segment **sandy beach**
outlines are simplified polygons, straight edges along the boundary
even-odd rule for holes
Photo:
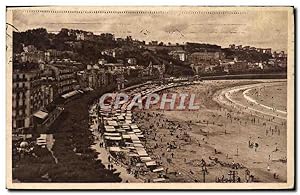
[[[197,103],[201,109],[194,111],[176,111],[158,110],[154,107],[150,110],[140,110],[133,112],[138,125],[145,135],[146,139],[145,145],[149,154],[164,167],[169,182],[228,182],[234,180],[238,182],[285,182],[287,173],[286,166],[286,117],[284,113],[286,109],[286,81],[264,80],[234,80],[232,81],[204,81],[200,84],[170,89],[163,91],[169,93],[178,93],[182,92],[193,93],[197,95]],[[272,98],[268,96],[271,90],[278,90],[278,96]],[[258,102],[258,105],[245,98],[245,94]],[[247,85],[251,86],[240,90],[235,89]],[[267,108],[272,107],[273,111]]]

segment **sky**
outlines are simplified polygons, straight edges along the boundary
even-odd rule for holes
[[[227,8],[222,8],[221,12],[216,8],[195,8],[175,9],[169,8],[166,12],[165,8],[161,11],[149,14],[153,10],[160,10],[157,8],[138,8],[139,11],[145,11],[141,13],[134,9],[133,12],[119,12],[118,10],[130,10],[130,8],[123,8],[116,10],[112,8],[113,12],[109,13],[103,11],[103,8],[97,8],[87,9],[81,13],[82,8],[72,9],[72,12],[63,11],[70,9],[63,8],[52,12],[46,11],[13,10],[13,25],[20,31],[25,31],[29,29],[44,27],[50,32],[58,32],[62,28],[80,29],[93,32],[94,34],[107,33],[112,33],[117,37],[122,37],[131,36],[135,39],[149,41],[155,40],[159,41],[175,43],[195,42],[216,44],[226,48],[230,44],[235,44],[248,45],[263,48],[272,48],[273,51],[287,51],[288,33],[288,12],[282,9],[264,10],[245,9],[245,10],[231,8],[229,12]],[[49,10],[49,8],[44,8],[40,10]],[[97,10],[101,12],[93,12]]]

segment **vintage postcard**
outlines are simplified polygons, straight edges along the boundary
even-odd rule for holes
[[[46,7],[7,7],[6,37],[7,65],[7,148],[7,188],[12,189],[192,189],[293,189],[295,176],[294,129],[294,7],[167,7]]]

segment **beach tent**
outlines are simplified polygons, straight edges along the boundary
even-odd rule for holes
[[[141,130],[137,129],[133,129],[133,132],[136,133],[141,133]]]
[[[164,178],[157,178],[152,180],[154,181],[152,182],[163,182],[167,180]]]
[[[48,116],[48,113],[40,110],[38,111],[32,115],[43,120]]]
[[[118,123],[114,120],[108,120],[107,122],[109,126],[118,126]]]
[[[73,90],[75,91],[72,91],[61,96],[62,98],[66,99],[78,94],[79,92],[77,90]]]
[[[117,119],[120,120],[124,120],[124,117],[122,116],[117,116]]]
[[[148,155],[145,149],[143,148],[136,148],[136,150],[139,156],[148,156]]]
[[[138,126],[135,124],[133,124],[129,127],[131,127],[131,129],[138,129]]]
[[[122,125],[122,128],[126,129],[130,129],[130,126],[125,124],[126,125]]]
[[[116,132],[116,129],[105,129],[106,132]]]
[[[106,141],[107,140],[116,141],[121,141],[122,139],[120,136],[116,137],[109,136],[105,136]]]
[[[151,157],[147,156],[148,157],[140,157],[141,161],[143,162],[147,162],[152,160]]]
[[[106,129],[115,129],[115,127],[114,126],[106,125],[103,127]]]
[[[118,132],[114,133],[106,132],[105,131],[104,136],[120,136],[120,133],[116,133]]]
[[[121,152],[122,151],[120,147],[109,147],[109,151],[114,152]]]
[[[144,148],[144,146],[142,144],[138,143],[134,143],[134,147],[139,148]]]
[[[131,116],[130,116],[125,116],[125,120],[130,120],[131,122],[132,118]]]
[[[161,167],[153,170],[151,171],[155,173],[156,172],[160,172],[164,170],[165,169]]]
[[[115,128],[111,128],[106,126],[104,126],[106,132],[115,132],[117,130]]]
[[[123,139],[131,139],[130,135],[123,134],[123,136],[122,134]]]
[[[131,124],[133,122],[130,120],[125,120],[125,124]]]
[[[141,144],[141,141],[139,140],[135,140],[131,142],[134,144]]]
[[[154,166],[156,166],[156,161],[150,161],[145,163],[147,167]]]
[[[139,141],[139,137],[138,139],[137,135],[133,134],[130,134],[131,140],[134,141]]]

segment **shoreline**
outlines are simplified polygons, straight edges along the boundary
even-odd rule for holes
[[[185,117],[174,114],[174,111],[170,112],[164,111],[165,112],[157,111],[153,111],[151,112],[149,111],[144,114],[138,113],[143,117],[139,116],[139,121],[143,127],[145,125],[144,129],[148,129],[151,127],[150,126],[146,124],[156,123],[150,121],[159,121],[163,118],[167,118],[163,122],[167,124],[171,122],[177,124],[175,123],[184,124],[183,126],[187,125],[184,128],[192,129],[188,131],[186,131],[192,138],[195,137],[199,137],[198,139],[192,140],[190,144],[194,145],[194,147],[189,147],[191,151],[192,151],[197,148],[201,149],[203,152],[206,151],[209,153],[207,155],[203,155],[208,159],[204,159],[207,161],[212,162],[208,157],[212,157],[214,158],[216,157],[224,163],[226,160],[228,164],[231,164],[231,160],[226,158],[226,154],[224,154],[224,148],[217,147],[216,143],[222,143],[223,139],[224,138],[220,139],[222,137],[226,138],[224,137],[232,136],[235,134],[239,135],[243,133],[244,134],[246,133],[245,130],[232,130],[234,129],[228,130],[227,130],[224,135],[224,130],[221,130],[225,123],[225,125],[226,129],[230,129],[229,126],[232,126],[231,123],[238,123],[240,126],[240,121],[236,121],[236,117],[235,114],[232,114],[232,122],[226,125],[227,122],[223,123],[224,124],[220,127],[217,126],[222,124],[222,121],[221,123],[216,122],[216,124],[212,124],[210,121],[208,127],[205,122],[200,122],[202,123],[196,122],[199,121],[203,121],[198,119],[203,118],[200,113],[207,113],[210,115],[217,115],[219,119],[220,120],[225,117],[226,113],[230,113],[231,108],[221,107],[219,108],[214,106],[211,108],[206,108],[206,112],[201,112],[201,110],[199,114],[192,114],[196,121],[195,121],[191,118],[192,123],[188,125],[189,121],[183,118]],[[172,135],[167,133],[172,126],[168,126],[164,127],[160,126],[156,131],[150,131],[150,134],[147,139],[151,140],[152,139],[156,139],[152,137],[155,135],[159,137],[168,137],[172,138],[176,133]],[[194,176],[199,183],[200,182],[203,182],[201,176],[201,170],[200,172],[196,169],[192,169],[193,174],[188,172],[189,169],[184,168],[184,170],[186,169],[185,173],[186,175],[181,181],[191,180]],[[264,178],[263,180],[275,182],[278,182],[282,180],[280,178],[278,181],[270,179],[265,179],[273,176],[265,173],[261,171],[262,167],[260,164],[260,169],[252,171],[256,174],[256,177],[260,178]],[[229,158],[234,159],[235,159],[236,163],[240,162],[242,161],[233,154],[235,154],[237,149],[236,146],[234,148],[230,149],[229,154]],[[249,150],[248,147],[242,147],[240,142],[238,142],[239,153]],[[163,143],[163,142],[167,142],[163,138],[162,143],[158,143],[158,148],[163,148],[167,146]],[[154,148],[152,147],[156,145],[155,141],[149,141],[150,143],[149,148]],[[244,138],[242,138],[247,144],[245,145],[248,145],[248,141],[249,137],[243,135]],[[244,116],[240,118],[244,121],[249,121],[249,117]],[[214,152],[214,148],[215,148],[222,153],[223,154],[215,154]],[[170,169],[170,163],[165,162],[164,165]],[[194,129],[199,127],[204,130],[202,130],[196,134],[195,134],[198,130]],[[261,125],[261,121],[258,125],[257,121],[256,124],[252,124],[248,127],[254,126]],[[159,130],[160,128],[162,132],[162,128],[166,129],[165,133],[161,132],[159,134]],[[154,154],[161,156],[162,152],[158,151]],[[210,182],[214,182],[217,178],[210,178]],[[213,143],[209,143],[210,138],[211,139],[216,140],[220,140],[218,141],[213,141]],[[279,165],[274,164],[274,162],[269,163],[274,165],[276,170],[278,166]],[[265,133],[260,131],[255,135],[263,134]],[[185,112],[180,115],[187,115],[190,114]],[[284,179],[284,175],[285,174],[281,175],[283,180],[286,180]],[[196,146],[198,142],[199,142],[201,146]],[[213,129],[217,129],[218,130],[214,133]],[[181,162],[176,160],[178,164],[179,163],[184,164]],[[159,113],[159,117],[154,116]],[[226,141],[226,145],[231,143]],[[206,128],[211,129],[208,131],[203,129],[208,129]],[[228,121],[228,119],[223,119],[224,121]],[[222,175],[221,172],[216,175]],[[169,139],[169,141],[171,141],[175,139],[173,138],[174,139]],[[255,127],[257,132],[258,127]],[[179,152],[180,154],[184,154],[185,153]],[[250,168],[253,169],[252,166],[251,164]],[[211,103],[207,104],[211,106]],[[172,131],[176,132],[176,129]],[[241,116],[246,114],[245,113],[241,115]],[[241,128],[244,129],[243,125]],[[161,114],[165,116],[163,117],[161,115]],[[254,138],[253,133],[251,133]],[[272,123],[269,124],[272,126]],[[204,141],[201,139],[204,138]],[[150,117],[147,115],[151,115]],[[213,117],[209,117],[207,118],[211,118]],[[181,136],[183,135],[179,135],[177,136]],[[196,154],[198,153],[196,150]],[[197,176],[195,177],[195,173]],[[174,140],[178,140],[178,137],[177,139]],[[204,143],[207,142],[208,144]],[[200,159],[197,160],[201,160],[201,157]],[[249,163],[245,163],[248,164],[249,166]],[[267,168],[267,165],[263,165],[266,166]],[[243,175],[242,173],[239,174]],[[233,128],[236,129],[236,127]],[[191,131],[191,133],[188,132]],[[199,115],[198,117],[196,116]],[[268,139],[270,138],[265,138]],[[205,147],[204,149],[202,148]],[[256,152],[259,153],[261,152]],[[240,153],[239,156],[241,155]],[[216,168],[219,169],[221,168]]]

